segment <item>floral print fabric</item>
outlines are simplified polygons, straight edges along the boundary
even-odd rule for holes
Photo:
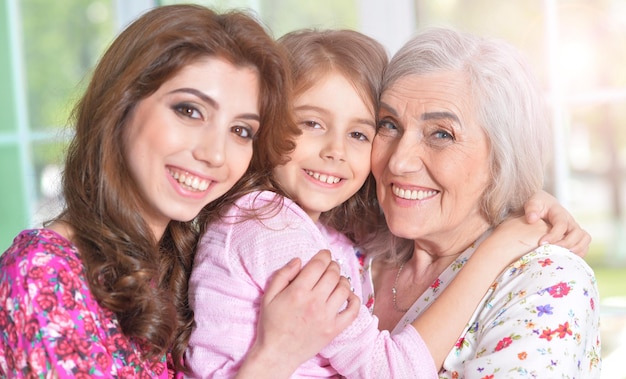
[[[123,335],[117,321],[115,314],[101,307],[92,296],[84,276],[84,269],[75,246],[51,230],[38,229],[24,231],[16,237],[12,245],[0,258],[0,378],[45,378],[49,377],[68,378],[164,378],[173,377],[173,372],[168,371],[166,356],[152,361],[141,360],[139,345]]]
[[[510,378],[600,378],[600,345],[598,291],[592,270],[581,258],[558,246],[545,245],[524,256],[505,270],[494,283],[477,308],[469,323],[445,361],[438,377],[454,379],[468,378],[485,379]],[[420,315],[442,292],[468,260],[477,247],[477,242],[450,265],[410,309],[392,332],[396,333]],[[365,271],[370,273],[364,277],[364,299],[373,298],[373,288],[371,284],[371,260],[365,262]],[[368,303],[373,310],[373,300]]]

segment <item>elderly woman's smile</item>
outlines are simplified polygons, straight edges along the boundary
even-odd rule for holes
[[[384,92],[382,96],[378,134],[374,141],[372,159],[372,170],[378,184],[377,193],[391,231],[396,235],[412,239],[424,238],[442,241],[450,241],[462,231],[465,238],[458,243],[470,243],[490,227],[487,220],[481,213],[481,196],[490,184],[490,166],[489,143],[473,112],[473,105],[470,101],[468,82],[462,72],[446,72],[432,75],[413,75],[401,79]],[[454,247],[446,246],[447,250]]]

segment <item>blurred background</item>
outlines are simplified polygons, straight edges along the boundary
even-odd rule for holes
[[[355,29],[379,39],[392,55],[417,29],[427,26],[450,26],[471,32],[503,38],[517,46],[528,56],[543,84],[550,106],[555,138],[553,163],[547,178],[547,190],[557,196],[593,238],[587,260],[596,273],[601,294],[604,368],[602,378],[626,379],[626,85],[626,0],[392,0],[320,0],[305,2],[294,0],[208,0],[195,2],[220,10],[248,8],[278,37],[294,29],[306,27]],[[130,0],[0,0],[0,177],[4,178],[0,185],[0,253],[21,229],[38,226],[61,209],[59,177],[64,149],[72,131],[66,121],[75,102],[79,97],[99,56],[121,28],[148,8],[182,1]]]

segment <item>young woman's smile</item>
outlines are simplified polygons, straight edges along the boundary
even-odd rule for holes
[[[240,179],[249,165],[252,155],[252,140],[259,128],[259,85],[257,72],[251,68],[235,66],[221,59],[207,58],[188,66],[164,84],[153,94],[139,103],[129,122],[125,152],[133,176],[146,200],[146,218],[157,232],[163,230],[170,220],[186,221],[194,218],[205,205],[222,195]]]

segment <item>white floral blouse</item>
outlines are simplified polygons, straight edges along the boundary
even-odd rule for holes
[[[499,378],[600,378],[599,297],[593,270],[581,258],[558,246],[545,245],[524,256],[506,269],[494,283],[476,310],[453,350],[449,353],[439,374],[440,378],[492,379]],[[392,332],[397,333],[416,318],[438,297],[475,251],[478,244],[474,244],[446,269],[424,294],[417,300]],[[374,294],[371,277],[371,259],[365,259],[363,282],[364,300],[371,311],[374,306]]]

